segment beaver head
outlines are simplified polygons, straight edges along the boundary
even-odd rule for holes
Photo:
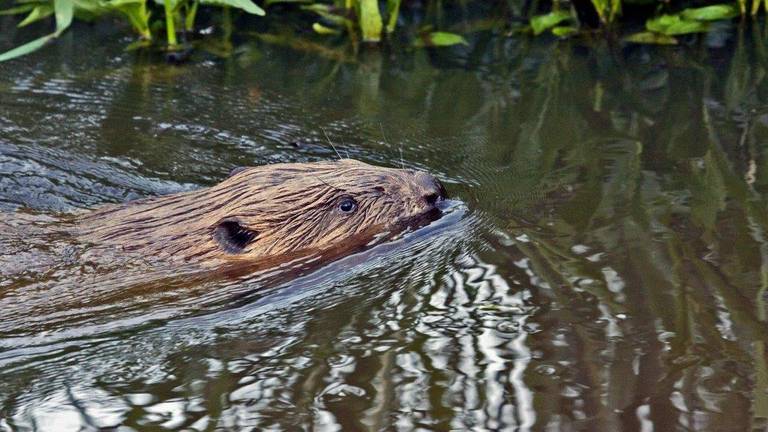
[[[437,205],[446,193],[437,178],[423,172],[373,166],[356,160],[344,159],[338,161],[326,162],[277,164],[240,169],[222,182],[210,188],[134,202],[98,210],[79,219],[80,237],[95,245],[111,245],[152,254],[213,262],[221,260],[257,260],[263,258],[337,249],[349,249],[365,245],[378,235],[399,232],[408,226],[421,224],[440,214]]]

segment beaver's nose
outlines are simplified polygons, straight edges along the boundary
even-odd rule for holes
[[[445,197],[446,193],[445,189],[438,179],[431,175],[423,172],[416,172],[416,181],[421,188],[421,193],[422,197],[428,205],[433,205]]]

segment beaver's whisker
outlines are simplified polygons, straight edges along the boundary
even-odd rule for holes
[[[325,181],[321,178],[313,173],[312,172],[311,176],[325,185],[337,191],[343,192],[343,190],[339,188],[332,185]]]
[[[379,122],[379,124],[382,135],[384,141],[387,146],[391,147],[391,144],[387,139],[383,126],[382,122]],[[402,143],[399,144],[399,148],[401,163],[401,168],[404,169],[403,151],[402,147]]]
[[[345,155],[347,159],[349,159],[349,155],[348,148],[344,142],[343,138],[341,138],[342,147],[343,147],[345,151]]]
[[[341,156],[330,139],[324,128],[320,127],[321,130],[325,136],[327,140],[336,154],[341,161],[342,157]]]

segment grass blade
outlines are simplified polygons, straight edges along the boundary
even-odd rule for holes
[[[17,57],[22,56],[37,50],[44,46],[47,43],[55,37],[52,33],[51,35],[47,35],[32,41],[0,54],[0,62],[1,62],[13,59]]]

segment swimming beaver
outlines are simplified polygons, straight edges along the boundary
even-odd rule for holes
[[[195,261],[208,265],[235,260],[257,261],[265,258],[362,246],[379,234],[398,232],[408,225],[421,223],[440,214],[436,206],[444,197],[445,190],[438,180],[429,174],[411,170],[378,167],[350,159],[328,162],[275,164],[234,170],[228,179],[210,188],[105,207],[80,217],[76,221],[75,235],[95,248],[114,247],[147,255]]]
[[[375,239],[398,233],[410,226],[419,226],[441,215],[437,207],[446,192],[434,176],[412,170],[377,167],[350,159],[329,162],[276,164],[235,170],[227,179],[210,188],[107,206],[80,215],[60,217],[20,213],[0,217],[0,319],[0,340],[11,335],[31,334],[85,322],[97,322],[106,316],[141,313],[142,306],[193,298],[209,289],[207,282],[218,278],[235,279],[288,263],[301,272],[367,246]]]

